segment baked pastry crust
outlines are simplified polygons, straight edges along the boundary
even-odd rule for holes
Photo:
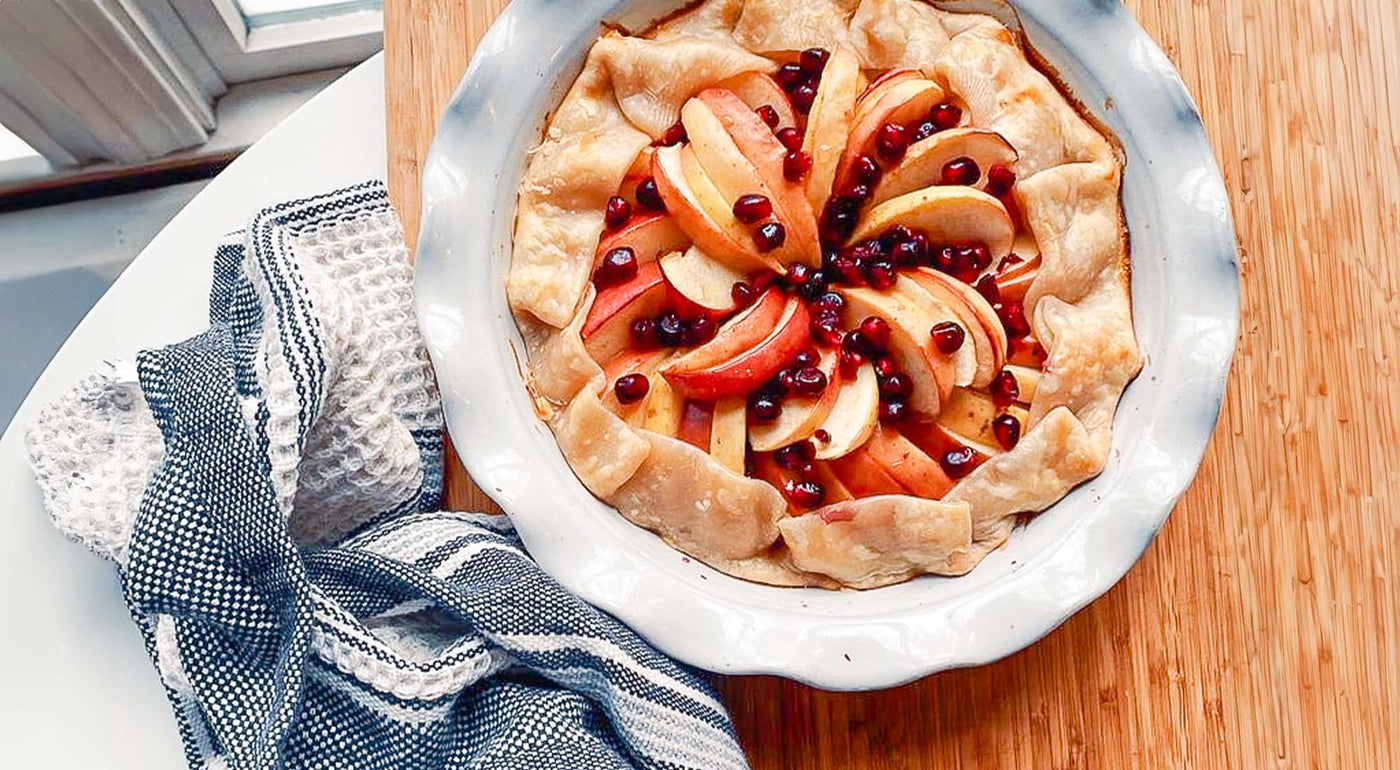
[[[1128,249],[1119,196],[1122,162],[1117,150],[1031,62],[1014,34],[990,16],[944,12],[918,0],[708,0],[636,37],[611,29],[598,40],[531,157],[520,191],[508,296],[526,343],[532,392],[573,470],[592,492],[673,546],[733,575],[774,584],[874,588],[923,574],[962,575],[1008,538],[1019,514],[1042,510],[1105,467],[1113,416],[1125,386],[1140,370],[1141,358],[1133,331],[1128,283]],[[744,477],[690,444],[636,427],[604,406],[607,381],[580,338],[580,326],[596,297],[589,279],[604,223],[604,208],[638,154],[676,122],[686,100],[698,90],[745,72],[772,72],[778,67],[768,55],[847,45],[865,70],[917,69],[964,103],[974,125],[1000,133],[1017,151],[1015,199],[1041,254],[1041,266],[1023,304],[1035,335],[1048,354],[1020,443],[982,463],[939,500],[886,495],[838,503],[792,517],[782,494],[764,481]]]

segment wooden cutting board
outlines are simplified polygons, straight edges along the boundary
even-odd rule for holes
[[[725,678],[719,682],[755,768],[1245,768],[1400,768],[1400,347],[1400,5],[1394,0],[1213,0],[1129,0],[1130,8],[1176,64],[1199,103],[1228,184],[1243,253],[1243,317],[1239,347],[1220,424],[1199,476],[1143,560],[1107,595],[1028,650],[984,668],[944,673],[889,692],[832,695],[774,678]],[[438,119],[477,42],[506,0],[390,0],[385,13],[391,190],[411,238],[419,218],[419,174]],[[453,461],[448,502],[457,508],[494,508]]]

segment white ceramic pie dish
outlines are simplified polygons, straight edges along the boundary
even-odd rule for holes
[[[417,254],[418,313],[440,381],[450,432],[473,479],[509,513],[535,558],[566,587],[626,622],[661,649],[689,664],[717,672],[778,674],[831,690],[891,687],[944,669],[988,663],[1030,645],[1113,585],[1140,556],[1194,475],[1216,421],[1238,326],[1238,271],[1234,233],[1224,187],[1192,100],[1168,60],[1117,1],[1017,0],[1012,11],[994,0],[942,5],[991,13],[1018,25],[1082,103],[1119,136],[1127,155],[1123,199],[1132,245],[1134,319],[1147,366],[1126,392],[1115,420],[1113,450],[1104,472],[1016,531],[1008,544],[963,578],[927,577],[865,593],[779,588],[739,581],[682,555],[593,497],[572,474],[547,427],[537,418],[519,370],[526,357],[505,299],[517,185],[547,115],[568,88],[604,19],[635,29],[685,3],[670,0],[514,0],[484,38],[440,126],[424,172],[424,213]]]

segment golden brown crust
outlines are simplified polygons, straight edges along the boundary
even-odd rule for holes
[[[990,17],[943,12],[917,0],[708,0],[637,38],[610,31],[595,45],[580,76],[559,107],[522,183],[509,296],[524,335],[536,394],[558,414],[552,424],[566,457],[589,489],[674,546],[730,574],[770,584],[875,587],[925,573],[962,575],[1005,541],[1021,511],[1041,510],[1102,469],[1108,455],[1113,415],[1124,387],[1141,367],[1126,281],[1127,253],[1119,196],[1121,161],[1115,147],[1026,55],[1015,35]],[[592,300],[587,280],[602,227],[601,211],[638,151],[675,121],[683,102],[696,91],[744,70],[771,71],[793,51],[849,44],[868,70],[914,67],[946,85],[976,126],[1000,132],[1018,152],[1016,198],[1042,254],[1042,266],[1025,299],[1026,315],[1049,354],[1020,444],[995,456],[955,486],[942,503],[911,497],[869,498],[793,519],[773,486],[734,473],[686,443],[630,427],[600,403],[601,369],[585,353],[577,329]]]

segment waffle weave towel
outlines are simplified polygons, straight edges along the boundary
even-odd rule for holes
[[[172,702],[191,768],[492,768],[530,770],[605,768],[745,768],[726,710],[702,679],[649,647],[627,629],[563,590],[531,562],[505,519],[440,511],[443,430],[439,402],[412,308],[412,279],[401,231],[381,184],[370,183],[264,210],[216,249],[209,330],[183,343],[141,353],[133,364],[109,363],[44,410],[27,435],[32,462],[56,526],[117,565],[126,597]]]

